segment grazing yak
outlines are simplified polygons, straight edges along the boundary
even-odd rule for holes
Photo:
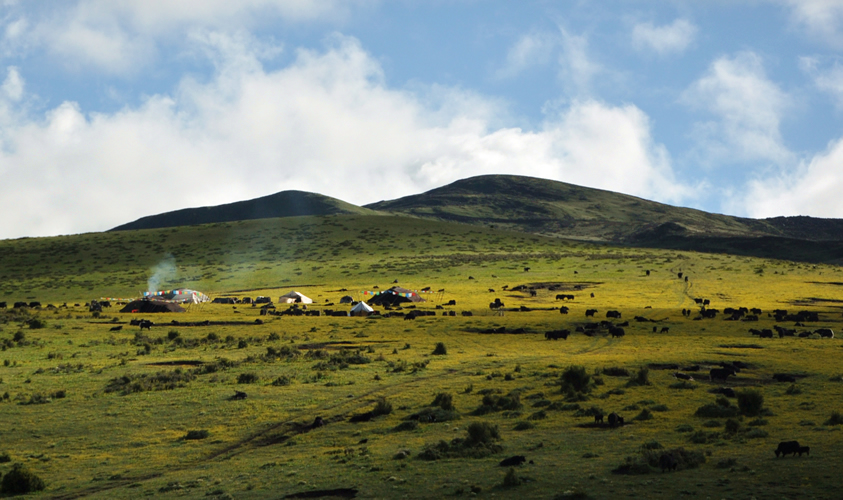
[[[567,306],[564,306],[560,307],[560,313],[563,314],[567,314],[569,313],[569,309]]]
[[[613,338],[620,337],[624,337],[625,333],[624,329],[619,327],[610,327],[609,332]]]
[[[141,320],[139,323],[140,330],[146,329],[151,331],[151,326],[155,325],[152,321],[146,320]]]
[[[499,466],[504,467],[508,467],[519,466],[526,462],[526,456],[513,456],[508,458],[503,459],[499,464]]]
[[[663,473],[667,470],[671,471],[675,471],[678,465],[678,461],[674,455],[670,453],[663,453],[659,458],[659,466]]]
[[[115,326],[111,328],[110,329],[109,331],[113,332],[122,330],[122,325],[118,325],[120,326]]]
[[[820,337],[825,338],[834,338],[834,333],[832,329],[828,328],[822,328],[815,330],[814,333],[820,335]]]
[[[561,330],[557,330],[549,331],[545,333],[545,338],[548,340],[556,340],[560,339],[567,340],[568,336],[570,335],[570,331],[566,329]]]
[[[610,427],[613,428],[619,426],[624,426],[624,419],[616,413],[612,411],[612,413],[608,415],[608,422]]]
[[[794,455],[799,454],[800,457],[802,453],[809,453],[809,447],[803,447],[796,441],[781,441],[775,451],[776,458],[783,457],[789,454],[793,454]]]
[[[736,370],[731,367],[725,367],[721,368],[712,368],[710,371],[710,381],[719,380],[726,381],[729,376],[736,376]]]
[[[588,317],[593,317],[598,311],[599,310],[593,309],[587,309],[585,312],[585,316]]]
[[[607,311],[606,316],[607,318],[611,318],[620,319],[622,314],[618,311],[614,310],[609,310],[611,311]]]

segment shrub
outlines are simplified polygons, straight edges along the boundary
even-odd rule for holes
[[[602,369],[602,374],[609,376],[618,377],[627,377],[631,374],[626,368],[616,367],[611,367]]]
[[[649,409],[645,408],[643,409],[642,409],[640,413],[634,417],[633,416],[633,420],[638,421],[643,421],[650,420],[654,418],[652,413]]]
[[[7,463],[11,461],[11,458],[8,452],[3,452],[5,453],[0,453],[0,463]]]
[[[22,331],[18,331],[14,334],[13,339],[13,341],[18,343],[22,343],[26,341],[26,336],[24,332]]]
[[[31,492],[44,490],[46,486],[44,481],[39,477],[30,471],[22,464],[18,463],[13,465],[11,470],[2,477],[2,482],[0,482],[0,493],[7,495],[15,495],[26,494]]]
[[[520,421],[515,424],[516,425],[512,428],[517,431],[531,430],[532,429],[536,427],[533,423],[526,421]]]
[[[801,392],[803,392],[801,388],[794,384],[788,387],[785,392],[786,395],[798,395],[803,393]]]
[[[503,483],[503,487],[509,488],[519,486],[522,482],[521,478],[517,474],[514,468],[510,468],[504,478]]]
[[[209,437],[209,430],[191,430],[187,432],[183,439],[188,440],[200,440]]]
[[[706,418],[729,418],[736,417],[739,413],[739,409],[731,404],[727,399],[721,396],[717,398],[714,404],[707,404],[697,409],[695,416]]]
[[[592,384],[591,375],[590,376],[584,366],[570,366],[561,374],[562,392],[569,393],[576,393],[585,394],[590,392]]]
[[[736,420],[731,418],[726,421],[725,426],[725,433],[735,435],[740,429],[740,423]]]
[[[753,417],[759,415],[762,411],[764,399],[762,394],[758,391],[753,389],[747,389],[736,394],[737,398],[738,407],[742,415]]]
[[[692,390],[697,387],[693,382],[683,380],[670,384],[668,387],[672,389],[683,389]]]
[[[669,411],[669,409],[666,405],[662,404],[657,404],[659,405],[653,405],[648,408],[652,411],[659,412],[665,412]]]
[[[270,384],[273,386],[286,386],[291,385],[293,381],[290,377],[286,376],[281,376],[277,378]]]
[[[385,399],[387,398],[381,397],[377,401],[372,413],[374,417],[390,414],[393,410],[392,404]]]
[[[727,459],[723,459],[717,462],[716,467],[716,468],[721,469],[727,469],[733,467],[737,464],[737,460],[734,458],[729,458]]]
[[[688,437],[689,441],[695,444],[707,444],[715,441],[719,439],[720,435],[716,432],[709,433],[704,431],[697,431],[692,433]]]
[[[469,425],[467,431],[468,436],[466,442],[470,446],[481,444],[491,444],[500,439],[500,433],[497,425],[486,422],[474,422]]]
[[[259,379],[257,374],[249,372],[245,373],[242,373],[238,376],[237,381],[238,384],[249,384],[256,383]]]
[[[766,431],[762,429],[756,428],[749,430],[745,435],[746,438],[763,438],[768,437],[769,433]]]
[[[490,413],[501,411],[513,411],[520,410],[523,406],[520,400],[520,393],[515,390],[506,395],[490,394],[484,395],[481,405],[474,412],[475,415],[484,415]]]
[[[401,423],[392,429],[393,432],[397,432],[412,431],[418,429],[419,425],[417,421],[406,421]]]
[[[180,332],[179,332],[176,330],[170,330],[168,333],[168,339],[172,341],[176,339],[180,336]]]
[[[437,342],[435,348],[432,353],[434,355],[445,355],[447,354],[447,350],[445,344],[442,342]]]
[[[46,327],[46,322],[37,318],[33,318],[27,322],[29,329],[42,329]]]
[[[688,432],[693,432],[694,430],[693,426],[692,426],[688,424],[679,424],[675,429],[676,432],[681,432],[679,433]]]
[[[829,419],[824,422],[824,426],[825,425],[835,426],[843,424],[843,415],[837,411],[833,411]]]
[[[641,367],[630,379],[627,383],[627,386],[644,386],[651,385],[651,382],[649,380],[649,368],[645,367]]]
[[[546,419],[548,418],[546,413],[543,409],[534,413],[527,417],[529,421],[530,420],[541,420]]]
[[[448,393],[438,393],[435,397],[433,401],[430,406],[440,407],[444,410],[454,410],[455,408],[453,404],[453,398],[452,394]]]

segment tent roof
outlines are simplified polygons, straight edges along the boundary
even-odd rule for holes
[[[296,291],[292,291],[284,295],[280,296],[279,301],[283,301],[283,299],[287,298],[294,299],[303,303],[312,303],[312,299]]]
[[[375,310],[374,309],[364,302],[361,301],[353,307],[352,306],[351,312],[359,312],[363,311],[368,312],[372,312]]]
[[[183,308],[177,304],[172,302],[166,302],[154,300],[139,299],[131,302],[119,311],[125,313],[139,312],[142,313],[153,313],[176,312],[186,312]]]

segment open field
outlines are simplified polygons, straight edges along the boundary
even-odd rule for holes
[[[838,469],[843,460],[840,424],[830,417],[843,409],[841,339],[757,337],[747,330],[794,325],[767,315],[775,309],[818,312],[818,319],[795,328],[800,332],[829,328],[840,334],[843,276],[840,267],[719,255],[586,244],[480,227],[388,216],[331,216],[265,220],[192,227],[0,242],[0,301],[41,301],[45,308],[0,311],[0,455],[10,455],[0,473],[20,461],[46,481],[45,497],[70,498],[270,498],[322,489],[355,488],[360,498],[477,496],[540,498],[840,498]],[[137,296],[156,272],[162,289],[191,286],[213,296],[279,296],[293,288],[315,299],[311,310],[338,309],[340,296],[389,287],[394,280],[406,288],[443,290],[415,309],[437,313],[408,321],[398,317],[263,316],[251,305],[195,305],[183,314],[143,315],[156,323],[149,332],[127,324],[138,316],[109,309],[98,315],[79,305],[96,298]],[[545,332],[606,320],[606,311],[618,310],[629,323],[622,338],[574,333],[566,340],[545,341]],[[681,447],[702,462],[670,473],[642,465],[642,449],[660,453],[653,441],[669,451]],[[739,415],[737,397],[718,407],[710,390],[723,386],[764,395],[760,414]],[[497,426],[500,436],[472,447],[453,441],[478,422]],[[563,374],[572,366],[584,367],[592,382],[580,391],[563,391]],[[763,310],[757,322],[725,321],[723,309],[743,306]],[[724,362],[748,365],[725,383],[709,381],[709,370]],[[772,450],[788,439],[810,447],[809,456],[776,458]],[[626,426],[593,426],[592,407],[624,416]],[[507,487],[501,460],[516,455],[527,457]],[[701,297],[722,312],[711,319],[695,320]],[[726,417],[696,416],[698,408],[713,404]],[[613,474],[628,458],[641,474]],[[385,412],[364,422],[349,421],[375,408]],[[488,309],[495,297],[506,303],[503,315]],[[500,328],[526,330],[518,335],[481,333]],[[775,382],[775,373],[793,374],[797,382]],[[691,383],[675,379],[677,370],[694,376]],[[504,289],[531,285],[537,294]],[[448,349],[445,355],[432,354],[440,341]],[[247,399],[232,400],[235,391],[247,392]],[[573,300],[555,300],[558,293],[575,295]],[[310,428],[317,415],[328,425]],[[434,414],[435,422],[408,418]],[[586,309],[598,309],[594,320],[585,317]],[[439,396],[449,393],[453,411]]]

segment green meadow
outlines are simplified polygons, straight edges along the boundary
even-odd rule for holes
[[[843,273],[838,266],[726,255],[590,244],[486,227],[394,216],[339,215],[260,220],[175,228],[0,241],[0,315],[0,472],[6,475],[19,463],[45,481],[45,489],[31,495],[49,498],[282,498],[354,490],[358,498],[520,497],[525,498],[839,498],[843,380],[841,340]],[[179,314],[120,314],[118,305],[93,314],[83,305],[93,299],[138,297],[156,272],[162,289],[194,288],[214,297],[277,297],[294,289],[314,299],[308,311],[349,310],[338,299],[394,286],[433,290],[414,310],[436,313],[415,318],[264,315],[253,305],[198,304]],[[830,327],[838,337],[759,338],[748,329],[771,329],[776,325],[808,332]],[[625,335],[616,339],[604,328],[589,337],[575,328],[604,320],[609,309],[621,312]],[[818,312],[818,322],[775,321],[775,309]],[[781,440],[810,446],[810,454],[777,458],[774,451]],[[725,382],[709,380],[709,369],[738,362],[745,368]],[[724,308],[760,308],[758,321],[727,321]],[[596,425],[594,412],[624,416],[624,426]],[[681,458],[676,471],[662,472],[657,459],[665,452]],[[703,297],[721,312],[713,318],[697,319]],[[499,467],[500,460],[522,454],[528,462],[516,467]],[[566,340],[545,340],[545,332],[563,329],[573,332]],[[156,322],[148,332],[128,323],[141,317]],[[17,301],[40,301],[42,308],[11,308]],[[725,397],[709,391],[722,387],[732,388],[739,397]],[[776,382],[773,374],[791,374],[796,382]],[[506,305],[503,312],[488,308],[497,297]],[[573,300],[556,300],[559,293],[575,295]],[[690,374],[693,380],[676,379],[675,372]],[[318,416],[326,425],[311,426]]]

